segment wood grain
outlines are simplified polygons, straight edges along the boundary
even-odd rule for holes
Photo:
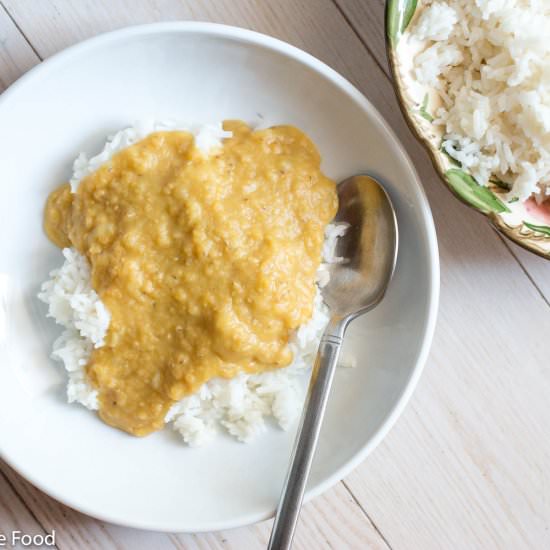
[[[511,251],[525,269],[528,276],[529,276],[545,298],[546,302],[550,305],[550,261],[544,259],[539,257],[535,256],[522,248],[514,244],[510,245]]]
[[[36,64],[39,60],[6,12],[0,4],[0,94],[22,74]]]
[[[7,536],[10,532],[18,530],[32,535],[39,534],[46,534],[42,527],[26,506],[7,477],[0,470],[0,534]]]
[[[476,278],[475,289],[465,276],[472,276],[471,266],[443,274],[452,286],[452,292],[443,291],[440,317],[431,359],[421,384],[403,418],[376,453],[348,479],[353,492],[388,539],[393,548],[504,548],[546,548],[550,543],[548,528],[550,522],[548,462],[550,451],[545,434],[548,418],[549,373],[545,369],[549,350],[543,336],[548,330],[548,309],[530,285],[519,285],[510,277],[512,269],[504,271],[498,257],[493,256],[494,269],[473,271]],[[507,299],[498,304],[491,298],[505,295],[518,294],[518,301],[511,304]],[[537,322],[546,322],[546,327],[536,327]]]
[[[201,19],[244,26],[282,38],[318,56],[357,85],[389,121],[414,161],[430,201],[438,233],[442,267],[442,290],[439,322],[431,355],[423,379],[406,413],[376,452],[342,484],[305,507],[296,548],[391,548],[395,550],[455,548],[509,549],[550,547],[550,483],[547,466],[550,462],[550,441],[546,434],[550,416],[547,396],[550,392],[549,329],[550,264],[500,240],[483,218],[459,203],[440,183],[424,151],[412,137],[400,115],[387,74],[382,29],[383,0],[312,0],[308,2],[244,0],[210,0],[201,2],[168,0],[135,1],[3,0],[7,10],[41,57],[46,57],[79,40],[129,24],[178,19]],[[3,466],[6,477],[46,530],[54,526],[63,533],[59,548],[210,548],[265,548],[270,526],[269,521],[246,529],[194,536],[147,533],[104,524],[73,511],[48,498]],[[0,75],[7,83],[37,61],[36,55],[0,9],[0,37],[9,32],[10,47],[0,44]],[[6,502],[0,480],[0,528],[4,516],[26,514],[15,494]]]

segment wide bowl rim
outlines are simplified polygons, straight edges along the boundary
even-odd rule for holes
[[[425,149],[437,175],[442,184],[463,204],[489,220],[494,230],[527,251],[547,260],[550,260],[550,253],[546,253],[531,242],[539,240],[550,241],[550,237],[537,238],[532,236],[522,235],[520,232],[521,226],[517,227],[510,226],[503,221],[499,215],[493,212],[484,212],[464,199],[461,195],[456,192],[446,179],[439,153],[434,147],[425,133],[421,130],[420,126],[414,119],[407,105],[403,90],[405,86],[397,68],[397,60],[396,47],[392,43],[390,27],[390,11],[392,3],[398,0],[386,0],[385,7],[385,13],[384,30],[386,53],[391,76],[392,86],[401,112],[407,125],[415,138]],[[401,39],[406,31],[400,34]]]
[[[432,342],[436,324],[440,289],[440,276],[438,247],[434,223],[428,200],[412,162],[391,128],[376,109],[360,91],[342,76],[323,62],[302,50],[283,41],[261,33],[238,27],[208,22],[178,21],[131,26],[101,34],[75,44],[57,53],[31,69],[0,95],[0,105],[11,99],[21,87],[29,85],[38,77],[74,56],[113,41],[154,34],[185,33],[228,38],[269,49],[299,62],[327,78],[371,116],[388,137],[406,164],[412,179],[411,188],[420,206],[419,218],[429,259],[429,293],[423,330],[423,338],[409,378],[391,410],[369,441],[350,459],[323,481],[307,491],[305,501],[312,499],[337,483],[361,463],[377,446],[387,434],[403,411],[411,396],[423,371]],[[35,478],[32,472],[18,466],[2,449],[0,441],[0,456],[12,469],[50,497],[78,511],[100,520],[128,527],[164,532],[198,533],[223,530],[253,524],[273,517],[274,510],[252,513],[235,520],[204,522],[198,525],[186,525],[184,520],[175,524],[135,521],[130,518],[117,516],[94,509],[66,497],[63,493]]]

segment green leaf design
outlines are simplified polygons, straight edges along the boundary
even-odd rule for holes
[[[429,95],[430,94],[426,93],[423,100],[422,104],[419,110],[419,114],[425,119],[430,122],[430,123],[434,121],[434,117],[427,111],[427,108],[429,99]]]
[[[386,15],[386,31],[392,45],[396,45],[401,35],[406,29],[410,22],[417,8],[417,0],[388,0]]]
[[[504,190],[509,191],[511,190],[512,186],[511,184],[503,181],[498,178],[494,177],[489,181]]]
[[[402,19],[401,34],[405,31],[413,17],[417,7],[417,0],[405,0],[401,3],[403,3],[404,14]]]
[[[458,167],[461,167],[461,163],[458,161],[447,152],[443,147],[443,143],[442,142],[439,150],[448,158],[448,159],[451,164]]]
[[[498,198],[494,194],[489,188],[479,185],[472,176],[459,169],[451,169],[446,172],[447,181],[456,194],[466,202],[482,212],[486,214],[492,212],[499,213],[510,212],[507,206]]]
[[[519,197],[516,196],[506,202],[508,202],[510,204],[514,203],[519,201]]]
[[[534,231],[539,232],[545,235],[550,236],[550,227],[548,226],[544,226],[534,225],[524,221],[524,225],[530,229]]]

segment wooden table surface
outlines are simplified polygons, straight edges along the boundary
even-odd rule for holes
[[[257,30],[290,42],[328,63],[358,87],[390,123],[406,147],[417,168],[433,209],[441,254],[441,301],[438,325],[426,370],[410,404],[387,438],[365,462],[332,490],[305,506],[295,541],[296,549],[508,549],[550,549],[550,264],[503,240],[482,217],[463,206],[441,185],[427,158],[406,127],[396,103],[388,74],[383,36],[383,0],[0,0],[0,92],[35,64],[70,45],[97,34],[133,24],[169,20],[197,20],[221,22]],[[58,549],[108,548],[127,549],[262,549],[268,540],[272,521],[236,530],[198,535],[163,534],[123,528],[100,522],[61,505],[28,484],[4,464],[0,463],[0,532],[44,533],[56,529]]]

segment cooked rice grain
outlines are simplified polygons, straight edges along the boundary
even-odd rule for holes
[[[442,146],[446,152],[468,170],[481,185],[487,185],[493,176],[511,185],[508,199],[526,199],[534,194],[539,202],[550,196],[550,3],[546,0],[447,0],[422,2],[423,10],[413,24],[409,43],[419,50],[414,61],[414,75],[418,82],[431,87],[438,92],[443,104],[434,114],[436,124],[444,127],[445,133]]]

